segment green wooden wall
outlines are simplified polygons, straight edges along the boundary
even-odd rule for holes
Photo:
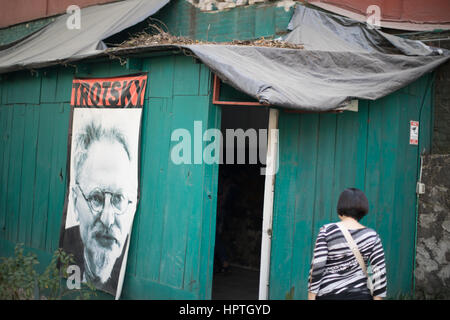
[[[184,0],[174,0],[159,11],[153,18],[163,21],[170,33],[179,36],[186,36],[193,39],[213,41],[221,42],[225,41],[253,39],[263,37],[272,37],[281,34],[286,33],[287,27],[294,10],[294,6],[287,9],[283,7],[278,7],[276,3],[265,3],[239,7],[220,11],[202,11],[193,6],[188,2]]]
[[[426,75],[404,89],[376,101],[359,101],[359,111],[339,114],[296,114],[281,112],[279,120],[280,166],[276,177],[271,267],[270,272],[270,299],[305,299],[307,295],[307,285],[311,256],[318,230],[324,224],[337,221],[336,205],[340,192],[347,187],[361,188],[369,198],[370,212],[361,222],[378,231],[381,236],[387,259],[388,297],[395,297],[412,293],[415,247],[416,196],[415,190],[418,173],[419,151],[430,149],[432,104],[432,75]],[[420,137],[419,146],[409,145],[409,120],[420,120]]]
[[[173,129],[184,128],[193,132],[194,121],[202,121],[204,130],[210,128],[220,128],[220,109],[210,103],[211,78],[209,70],[189,57],[181,55],[163,55],[143,59],[142,71],[150,72],[142,121],[141,165],[141,197],[133,226],[127,268],[122,295],[123,299],[210,299],[214,242],[218,165],[175,165],[170,159],[170,151],[175,142],[170,141]],[[49,260],[53,251],[58,247],[59,233],[65,196],[67,152],[67,146],[70,112],[69,101],[75,68],[61,67],[44,69],[33,75],[29,71],[3,75],[0,86],[0,256],[12,255],[15,243],[22,242],[30,250],[37,253],[43,267]],[[101,77],[134,73],[139,70],[129,70],[115,62],[98,61],[78,68],[79,76]]]

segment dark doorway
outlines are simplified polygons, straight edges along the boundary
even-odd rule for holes
[[[259,134],[261,129],[267,129],[269,113],[267,109],[259,107],[223,107],[222,111],[223,163],[219,165],[218,198],[217,204],[216,235],[214,270],[212,290],[212,299],[222,300],[227,299],[241,299],[254,300],[258,299],[263,209],[265,175],[261,175],[261,170],[264,166],[260,159],[265,159],[264,149],[260,155]],[[249,139],[245,139],[245,144],[240,145],[234,137],[228,136],[228,139],[235,139],[231,149],[229,143],[227,149],[227,129],[241,129],[249,134],[257,133],[259,143],[250,145]],[[245,152],[245,163],[238,163],[238,152]],[[258,157],[256,162],[249,157],[249,152],[257,152]],[[234,162],[227,161],[227,156],[230,152],[234,152]]]

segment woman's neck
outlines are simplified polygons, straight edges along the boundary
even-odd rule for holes
[[[358,229],[365,228],[365,226],[364,226],[357,221],[356,219],[346,216],[339,216],[339,217],[343,224],[347,229]]]

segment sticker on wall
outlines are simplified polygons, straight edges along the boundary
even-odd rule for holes
[[[418,145],[419,129],[419,122],[417,121],[410,121],[410,145]]]
[[[60,238],[60,246],[65,251],[74,255],[75,263],[79,268],[83,282],[90,282],[98,289],[114,295],[117,300],[120,296],[125,270],[132,225],[139,197],[139,143],[141,119],[147,78],[146,74],[106,78],[86,79],[77,78],[73,80],[71,101],[72,115],[71,127],[69,133],[68,182]]]

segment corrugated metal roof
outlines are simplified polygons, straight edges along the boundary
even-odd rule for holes
[[[407,1],[401,0],[310,0],[307,2],[328,11],[354,19],[363,22],[367,22],[369,15],[375,11],[368,10],[369,6],[377,5],[380,10],[380,26],[386,28],[416,31],[429,31],[439,29],[450,30],[450,1],[446,0],[430,0],[426,1],[420,0],[409,0]]]

